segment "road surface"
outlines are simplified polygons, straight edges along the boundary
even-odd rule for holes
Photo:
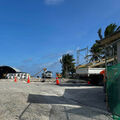
[[[109,120],[111,119],[110,115],[106,110],[104,99],[103,89],[102,87],[98,87],[82,85],[77,85],[67,84],[60,86],[55,85],[52,83],[46,83],[36,82],[28,84],[26,82],[20,81],[19,80],[16,84],[13,80],[5,81],[7,80],[1,80],[0,83],[0,120]]]

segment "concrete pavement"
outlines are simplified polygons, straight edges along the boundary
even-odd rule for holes
[[[11,80],[7,81],[0,81],[0,120],[110,120],[111,118],[110,114],[106,111],[106,109],[103,97],[104,97],[102,91],[103,87],[85,86],[80,85],[78,86],[69,86],[65,85],[61,86],[57,86],[52,83],[45,83],[37,82],[28,84],[22,81],[20,81],[16,83]]]

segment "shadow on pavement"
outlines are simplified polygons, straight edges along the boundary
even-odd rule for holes
[[[48,104],[63,104],[78,105],[84,105],[92,107],[98,108],[102,110],[106,110],[106,106],[104,100],[104,96],[103,89],[101,88],[86,88],[82,89],[65,89],[64,95],[62,96],[51,96],[43,95],[29,94],[28,99],[28,101],[26,102],[33,103]],[[70,100],[66,102],[65,100]]]
[[[93,85],[89,85],[86,83],[61,83],[60,86],[67,87],[74,87],[87,86],[91,86]]]
[[[90,107],[94,108],[98,108],[102,110],[106,110],[106,106],[104,102],[104,96],[103,89],[101,88],[86,88],[82,89],[65,89],[64,95],[62,96],[53,96],[43,95],[29,94],[27,102],[30,103],[21,114],[19,118],[21,118],[24,113],[32,103],[35,104],[48,104],[55,105],[53,104],[60,105],[59,107],[63,107],[64,106],[64,108],[63,112],[74,114],[75,114],[90,118],[93,118],[98,115],[102,115],[102,112],[94,111],[96,110],[91,111]],[[64,105],[72,105],[72,107],[69,106],[65,107]],[[78,107],[76,108],[73,106],[77,105]]]
[[[99,88],[90,88],[76,89],[66,89],[63,96],[67,98],[69,98],[76,101],[79,105],[80,104],[92,107],[98,108],[102,110],[106,110],[104,111],[108,110],[106,109],[106,105],[104,101],[105,96],[103,90],[103,88],[101,87]]]
[[[34,103],[47,104],[65,104],[76,105],[78,104],[71,101],[67,101],[67,103],[64,98],[65,97],[60,96],[62,97],[54,96],[52,96],[40,95],[29,94],[28,99],[27,103],[28,102],[29,103]]]

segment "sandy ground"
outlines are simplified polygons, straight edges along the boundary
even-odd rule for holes
[[[110,114],[107,112],[104,100],[103,87],[87,86],[83,84],[63,84],[60,86],[58,86],[53,83],[47,83],[35,82],[28,84],[27,83],[23,81],[19,81],[16,83],[12,80],[1,80],[0,83],[0,120],[110,120],[111,118]]]

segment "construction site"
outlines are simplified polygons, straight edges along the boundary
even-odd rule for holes
[[[106,0],[97,1],[95,0],[90,1],[78,0],[19,0],[21,1],[13,0],[1,0],[0,3],[0,55],[1,55],[0,60],[0,120],[120,120],[120,13],[120,1]]]
[[[15,68],[8,66],[0,66],[0,78],[1,76],[0,85],[0,109],[1,107],[0,114],[0,119],[3,120],[17,120],[15,119],[22,120],[74,120],[105,120],[120,119],[116,116],[119,116],[119,101],[116,109],[116,103],[114,109],[114,101],[118,100],[120,99],[114,97],[115,92],[119,90],[119,87],[115,88],[109,80],[115,79],[117,80],[119,76],[119,73],[116,73],[117,78],[113,78],[112,73],[110,73],[109,66],[114,66],[119,59],[119,44],[120,32],[117,33],[110,37],[110,39],[101,40],[100,44],[103,46],[107,43],[107,40],[110,45],[110,50],[109,45],[104,47],[111,53],[106,53],[105,58],[100,61],[88,62],[89,60],[85,58],[85,62],[82,64],[79,62],[83,51],[85,52],[84,56],[88,56],[88,48],[77,50],[77,60],[76,73],[73,78],[64,78],[61,73],[56,73],[56,77],[53,77],[53,71],[48,71],[46,67],[42,69],[35,74],[31,76],[29,73],[23,72]],[[117,51],[111,46],[117,45]],[[104,71],[109,70],[106,77]],[[103,80],[107,78],[107,83]],[[115,68],[115,72],[117,72],[117,68]],[[112,92],[111,89],[110,84],[112,87]],[[107,88],[107,93],[106,91]]]
[[[83,61],[81,56],[83,56],[81,52],[85,52],[84,56],[88,56],[88,47],[83,49],[77,50],[77,60],[76,73],[73,78],[68,78],[70,77],[64,78],[61,73],[56,73],[56,77],[53,77],[53,72],[46,69],[48,68],[44,68],[33,75],[28,74],[30,73],[23,72],[15,68],[8,66],[0,66],[0,78],[1,76],[0,85],[0,109],[1,107],[0,114],[0,119],[3,120],[49,120],[80,120],[78,119],[87,120],[106,120],[119,119],[119,104],[119,97],[114,97],[115,92],[119,91],[119,87],[114,87],[114,84],[119,85],[119,81],[118,80],[119,76],[119,72],[117,72],[117,63],[119,63],[120,54],[119,53],[119,44],[120,32],[119,32],[112,35],[111,37],[101,40],[100,43],[103,46],[107,44],[104,48],[110,52],[105,54],[105,58],[100,60],[101,61],[87,62],[89,61],[87,57],[85,57],[85,61],[82,65],[79,61]],[[115,101],[118,101],[118,106],[116,106]],[[106,75],[104,71],[108,70]],[[114,71],[114,76],[111,70]],[[111,81],[114,79],[113,84]],[[113,46],[117,46],[117,50],[115,47]]]
[[[114,92],[119,91],[119,87],[114,87],[111,81],[114,79],[116,79],[113,81],[118,83],[115,85],[120,85],[118,80],[119,74],[117,71],[116,62],[119,62],[119,45],[120,32],[114,34],[110,37],[100,41],[100,43],[103,47],[108,42],[104,49],[109,50],[109,55],[106,51],[105,58],[100,61],[89,62],[88,57],[83,64],[79,63],[81,56],[83,50],[86,56],[88,56],[88,48],[77,50],[77,60],[76,73],[73,78],[64,78],[61,73],[56,73],[56,77],[53,77],[53,71],[48,71],[46,67],[42,69],[32,76],[28,73],[22,72],[15,68],[8,66],[0,66],[0,78],[1,76],[0,85],[0,109],[1,107],[0,114],[0,119],[3,120],[49,120],[81,120],[79,119],[86,120],[106,120],[119,119],[119,104],[119,98],[114,96]],[[114,105],[114,101],[118,100],[118,106]],[[115,74],[111,73],[111,69],[114,70]],[[108,70],[107,75],[103,72]],[[116,78],[112,76],[116,74]],[[117,46],[117,48],[114,49],[114,46]],[[107,83],[105,80],[107,77]],[[110,67],[113,66],[113,68]],[[111,88],[112,85],[112,90]]]

